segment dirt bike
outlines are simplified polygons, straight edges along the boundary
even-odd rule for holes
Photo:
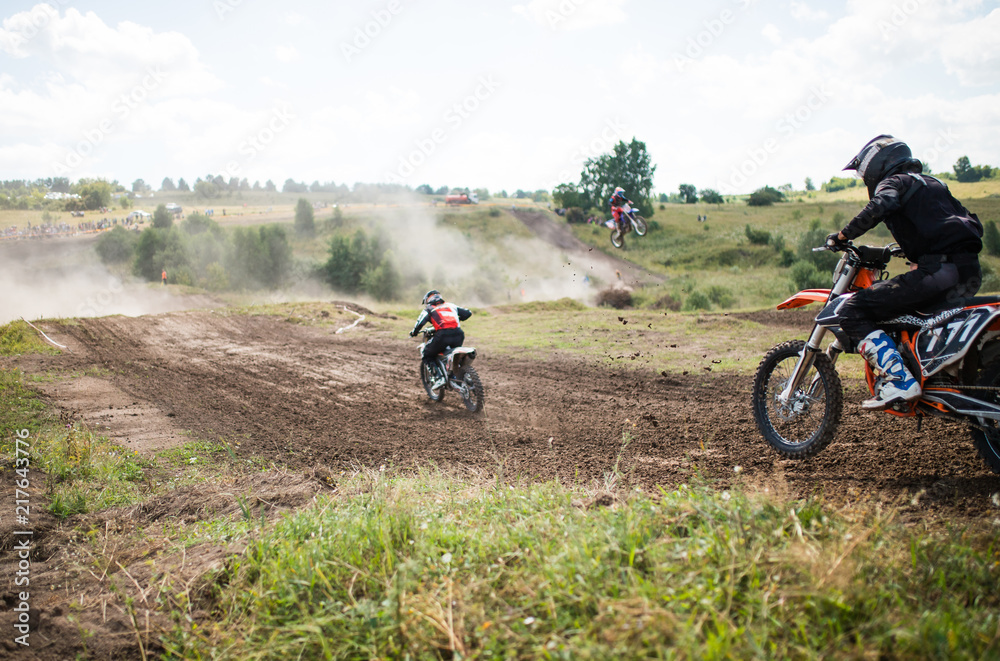
[[[833,272],[833,289],[805,289],[778,305],[778,309],[793,309],[817,302],[823,305],[807,341],[793,340],[775,346],[762,358],[753,383],[752,404],[756,424],[767,443],[785,458],[797,459],[815,456],[832,441],[839,425],[843,405],[841,381],[835,367],[838,356],[845,351],[856,353],[857,349],[840,328],[840,310],[853,294],[887,277],[885,270],[892,256],[903,256],[896,243],[883,247],[857,246],[849,242],[839,246],[813,249],[844,252]],[[918,430],[923,417],[936,417],[967,422],[975,448],[991,470],[1000,474],[1000,296],[976,296],[952,300],[921,312],[905,315],[878,324],[894,340],[908,369],[922,384],[922,395],[917,401],[893,403],[884,413],[900,417],[917,417]],[[873,395],[881,384],[866,361],[865,378]],[[836,339],[824,350],[820,344],[829,331]]]
[[[475,414],[483,410],[484,403],[484,389],[478,373],[471,364],[478,352],[472,347],[461,346],[456,348],[449,347],[435,358],[439,370],[446,375],[446,384],[436,389],[432,387],[436,377],[425,362],[421,360],[420,376],[424,388],[432,402],[441,402],[447,389],[458,391],[466,408]],[[423,349],[435,333],[435,328],[426,328],[421,331],[425,341],[419,345],[420,355],[423,356]]]
[[[647,225],[645,219],[633,208],[626,202],[621,208],[620,221],[612,230],[610,237],[612,245],[617,248],[622,248],[625,242],[623,237],[633,230],[640,237],[645,235],[647,231]]]

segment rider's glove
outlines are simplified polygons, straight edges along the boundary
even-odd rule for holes
[[[411,337],[415,337],[417,333],[417,331],[412,330],[409,332],[409,336]]]
[[[829,248],[840,248],[847,244],[847,239],[839,239],[839,232],[835,232],[828,235],[826,239],[826,246]]]

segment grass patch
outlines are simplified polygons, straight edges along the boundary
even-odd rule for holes
[[[145,472],[152,465],[132,451],[113,443],[108,439],[76,425],[65,425],[47,413],[45,406],[36,393],[24,387],[22,373],[18,370],[0,370],[0,458],[14,466],[16,436],[19,430],[28,430],[30,469],[44,473],[49,511],[61,517],[139,502],[150,489]]]
[[[58,349],[43,340],[35,330],[22,320],[16,320],[0,327],[0,356],[15,356],[34,353],[44,353],[53,354],[60,353]]]
[[[397,477],[369,471],[337,486],[340,492],[288,517],[250,543],[239,562],[233,562],[213,607],[222,620],[195,628],[183,623],[166,639],[166,658],[203,659],[327,658],[713,658],[988,658],[998,653],[1000,554],[993,528],[930,531],[895,525],[891,513],[833,511],[819,499],[785,502],[714,489],[704,483],[660,493],[589,494],[554,483],[518,487],[500,482],[472,484],[436,475]]]

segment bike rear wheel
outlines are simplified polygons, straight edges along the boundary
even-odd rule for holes
[[[795,340],[778,345],[769,351],[761,361],[755,377],[752,396],[753,411],[757,427],[769,445],[785,458],[796,459],[814,456],[831,442],[839,424],[843,403],[841,382],[832,361],[823,353],[816,354],[812,366],[804,376],[800,386],[791,395],[788,402],[782,403],[779,397],[792,375],[805,346],[805,341]]]
[[[426,363],[422,361],[420,371],[422,384],[429,398],[434,402],[440,402],[443,398],[447,386],[443,386],[434,391],[431,387],[434,381],[434,375]]]
[[[621,232],[618,228],[612,230],[610,238],[613,246],[617,248],[622,248],[624,245],[624,238]]]
[[[472,366],[467,366],[464,371],[463,382],[466,391],[462,393],[463,402],[467,409],[473,413],[477,413],[482,411],[484,404],[484,389],[477,372]]]
[[[645,235],[647,231],[647,224],[644,218],[640,214],[635,214],[633,221],[633,227],[637,235],[641,237]]]
[[[1000,473],[1000,421],[983,418],[977,418],[977,427],[970,427],[973,442],[980,456],[994,473]],[[994,359],[983,367],[979,372],[976,385],[994,388],[1000,387],[1000,359]],[[995,404],[1000,404],[1000,395],[995,391],[985,391],[987,395],[980,397],[977,393],[976,397]]]

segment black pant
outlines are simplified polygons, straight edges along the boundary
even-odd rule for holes
[[[977,260],[962,264],[922,261],[917,268],[887,280],[879,282],[854,294],[841,310],[841,328],[857,343],[877,328],[877,322],[884,321],[900,315],[939,305],[951,300],[974,295],[978,290],[983,276]]]
[[[462,346],[464,339],[464,331],[460,328],[453,328],[451,329],[444,329],[436,331],[432,339],[425,345],[422,353],[423,361],[431,367],[435,366],[435,357],[442,352],[448,347],[456,348]]]

